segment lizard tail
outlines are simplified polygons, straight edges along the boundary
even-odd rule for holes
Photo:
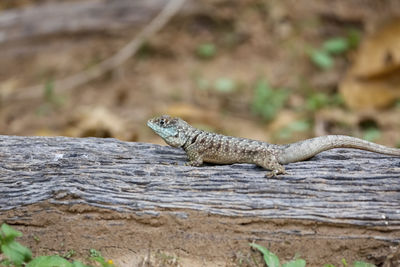
[[[357,138],[353,137],[338,135],[328,135],[314,138],[299,142],[287,145],[281,146],[281,153],[277,157],[280,164],[285,164],[304,160],[309,158],[323,151],[335,148],[353,148],[365,150],[383,154],[391,155],[396,156],[400,156],[400,149],[392,148],[370,142]]]

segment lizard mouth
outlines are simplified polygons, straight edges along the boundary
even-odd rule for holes
[[[158,127],[154,122],[153,124],[152,120],[148,120],[147,122],[147,126],[151,128],[151,129],[155,131],[159,128]]]

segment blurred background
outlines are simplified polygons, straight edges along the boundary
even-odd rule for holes
[[[400,0],[314,0],[306,1],[284,0],[169,0],[120,0],[116,1],[82,0],[0,0],[0,133],[10,135],[68,136],[75,137],[112,137],[127,141],[163,143],[146,125],[146,121],[153,116],[164,114],[181,117],[196,127],[225,134],[250,138],[276,143],[286,143],[325,134],[345,134],[400,148]]]

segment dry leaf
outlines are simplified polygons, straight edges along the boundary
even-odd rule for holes
[[[352,72],[355,76],[365,78],[371,78],[387,74],[400,69],[400,19],[394,19],[384,25],[376,32],[365,39],[362,44],[357,54],[355,63],[352,69]]]
[[[388,107],[393,104],[400,95],[400,19],[395,19],[381,27],[377,32],[365,39],[356,56],[354,64],[347,74],[345,79],[340,83],[340,91],[343,96],[346,103],[351,108],[359,110],[372,109],[379,109]]]
[[[344,98],[347,105],[353,109],[361,110],[370,109],[380,109],[385,108],[393,104],[400,95],[400,72],[377,79],[359,79],[353,75],[349,74],[340,84],[340,91]]]
[[[113,113],[109,110],[105,108],[101,107],[88,107],[77,110],[72,116],[73,120],[71,126],[67,129],[65,133],[67,136],[80,137],[100,137],[104,138],[111,137],[116,138],[121,140],[132,141],[136,141],[137,137],[134,130],[130,128],[130,123],[122,118]]]

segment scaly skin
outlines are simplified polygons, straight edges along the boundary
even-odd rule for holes
[[[391,148],[353,137],[338,135],[331,135],[318,137],[287,145],[276,145],[254,140],[243,138],[238,138],[204,131],[193,127],[183,120],[179,118],[174,118],[166,115],[165,115],[148,120],[147,125],[162,138],[168,144],[174,147],[182,147],[185,151],[189,159],[187,165],[194,166],[200,166],[205,162],[222,164],[245,163],[255,164],[271,171],[268,176],[272,176],[285,173],[284,164],[305,160],[323,151],[335,148],[355,148],[395,156],[400,156],[400,149]]]

